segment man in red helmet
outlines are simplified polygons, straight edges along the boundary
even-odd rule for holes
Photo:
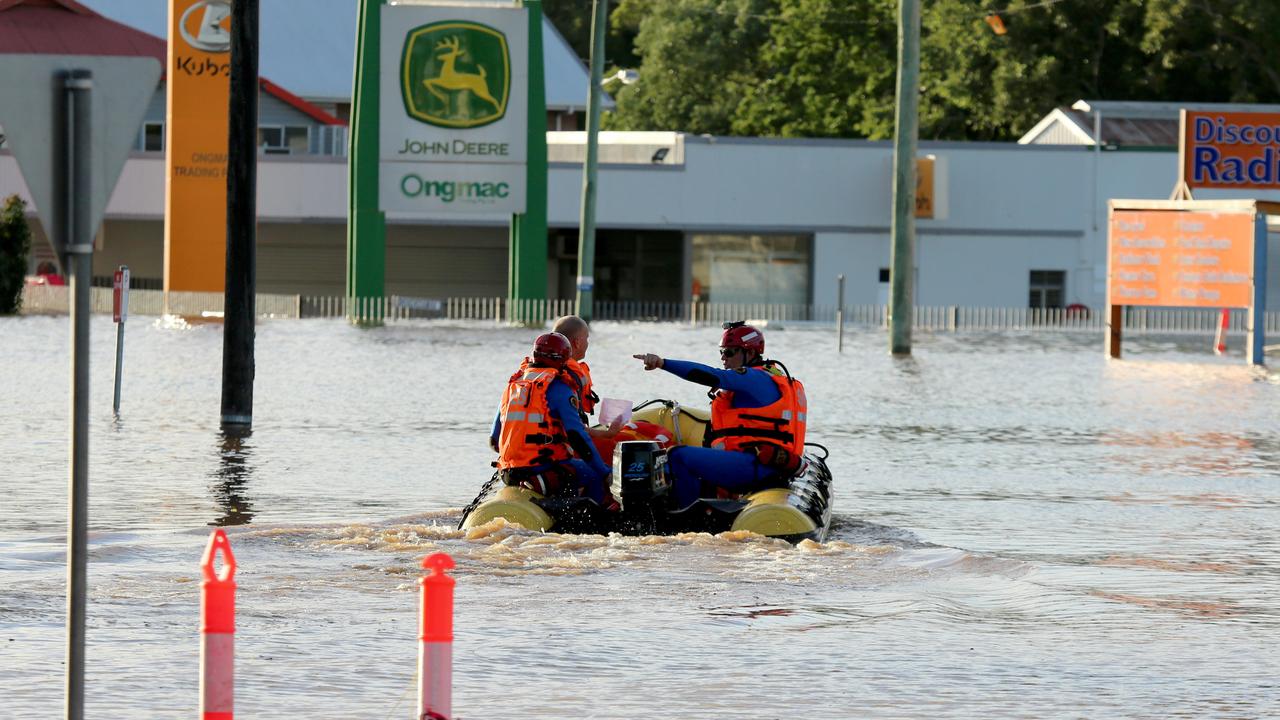
[[[712,388],[711,425],[704,437],[704,447],[680,446],[669,451],[668,462],[675,477],[675,501],[678,510],[702,497],[713,496],[717,488],[739,495],[771,487],[785,486],[801,468],[807,419],[807,402],[802,384],[791,376],[783,364],[764,358],[764,334],[744,322],[726,323],[719,347],[723,369],[688,361],[674,360],[647,353],[632,356],[642,361],[646,370],[663,369],[682,378]]]
[[[553,332],[541,335],[535,341],[532,354],[510,378],[491,430],[490,445],[499,455],[497,466],[506,484],[524,486],[545,496],[564,493],[585,495],[604,507],[617,506],[605,490],[609,469],[597,452],[579,415],[579,397],[564,368],[572,353],[571,343],[563,334]]]

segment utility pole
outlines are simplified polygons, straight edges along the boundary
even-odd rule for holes
[[[599,117],[601,109],[602,71],[608,15],[608,0],[593,0],[592,25],[592,47],[590,55],[590,73],[587,118],[586,153],[584,167],[579,233],[576,306],[577,315],[587,321],[592,320],[594,278],[595,222]]]
[[[256,272],[255,259],[256,237],[256,181],[258,94],[258,32],[259,0],[236,0],[231,11],[231,54],[227,197],[227,225],[221,425],[224,432],[241,435],[251,432],[253,404]]]
[[[918,127],[920,17],[919,0],[899,0],[898,33],[899,45],[895,129],[893,205],[891,261],[891,289],[889,310],[891,318],[891,352],[895,355],[911,355],[911,337],[913,309],[913,277],[914,273],[916,152]]]
[[[91,276],[94,233],[89,205],[85,200],[91,194],[92,170],[91,93],[94,85],[91,71],[78,69],[67,73],[62,77],[63,93],[65,153],[63,219],[64,269],[69,263],[72,331],[72,440],[69,491],[67,547],[68,551],[67,574],[66,720],[84,720],[86,611],[87,607],[87,551],[88,499]]]

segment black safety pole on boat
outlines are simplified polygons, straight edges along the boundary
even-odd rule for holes
[[[251,431],[253,403],[256,270],[255,261],[256,233],[256,181],[258,98],[258,32],[259,0],[238,0],[232,5],[227,200],[227,225],[221,425],[224,433],[242,435]]]

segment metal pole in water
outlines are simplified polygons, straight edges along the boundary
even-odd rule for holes
[[[91,279],[93,228],[89,227],[91,127],[91,106],[92,74],[87,70],[71,70],[63,79],[66,126],[66,190],[65,249],[72,269],[70,281],[72,337],[72,437],[68,513],[68,568],[66,674],[66,717],[70,720],[83,720],[84,713],[85,622],[86,618],[89,412]]]
[[[838,352],[842,352],[843,342],[844,316],[844,298],[845,278],[844,274],[837,275],[837,307],[836,311],[837,337]]]
[[[120,265],[114,275],[113,282],[113,319],[117,326],[115,376],[113,402],[113,414],[118,416],[120,406],[123,354],[125,323],[127,319],[130,276],[128,266]]]
[[[256,270],[255,263],[256,229],[256,169],[258,106],[258,0],[238,0],[232,5],[229,138],[228,148],[226,273],[221,412],[221,425],[224,432],[247,433],[252,427],[253,403]]]
[[[576,309],[577,315],[588,321],[593,320],[593,307],[596,194],[599,117],[601,106],[601,80],[608,13],[608,0],[592,0],[592,48],[590,54],[590,71],[587,116],[586,155],[584,161],[582,199],[580,214]]]
[[[915,231],[915,171],[918,124],[920,15],[919,0],[899,0],[898,31],[898,73],[895,130],[890,312],[891,330],[891,352],[896,355],[911,355],[911,336],[913,317],[913,286]]]
[[[421,591],[420,643],[418,665],[418,685],[419,697],[416,717],[425,720],[449,720],[452,716],[451,701],[454,579],[444,572],[456,566],[449,554],[435,553],[423,558],[422,567],[432,572],[419,580]]]

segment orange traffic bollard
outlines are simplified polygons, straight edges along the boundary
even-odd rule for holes
[[[225,531],[217,528],[211,535],[201,563],[203,579],[201,586],[200,710],[202,720],[233,720],[234,660],[235,602],[236,585],[233,580],[236,564]],[[223,572],[215,575],[214,566],[215,556],[220,549],[223,554]]]
[[[1230,312],[1226,307],[1221,310],[1221,322],[1215,340],[1215,354],[1220,355],[1226,353],[1226,335],[1229,328]]]
[[[420,579],[421,593],[420,643],[418,669],[419,701],[416,715],[419,720],[451,720],[451,700],[454,578],[447,575],[444,571],[455,567],[454,561],[445,553],[434,553],[423,559],[422,568],[431,570],[430,574]]]

